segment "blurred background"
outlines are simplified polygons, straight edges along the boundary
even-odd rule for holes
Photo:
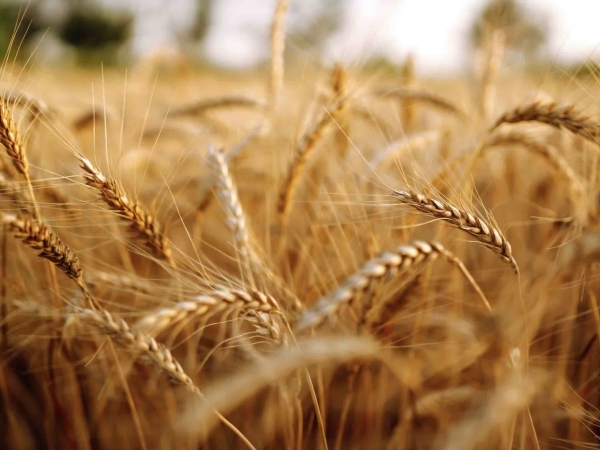
[[[578,0],[303,0],[291,2],[288,23],[287,61],[293,63],[341,61],[348,65],[396,70],[406,63],[408,56],[422,74],[441,77],[473,70],[472,52],[483,46],[490,36],[500,30],[507,49],[507,64],[523,66],[533,70],[551,65],[573,73],[589,72],[600,37],[597,19],[600,13],[600,1]],[[170,64],[184,64],[193,67],[220,67],[238,70],[260,68],[268,59],[269,26],[276,0],[0,0],[0,54],[4,55],[19,17],[26,12],[16,37],[24,41],[18,57],[26,58],[33,54],[38,64],[130,64],[149,59],[163,59]]]

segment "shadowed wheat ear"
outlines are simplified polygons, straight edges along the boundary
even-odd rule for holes
[[[532,102],[534,103],[519,107],[499,117],[490,130],[491,131],[503,124],[513,124],[523,122],[532,121],[546,124],[559,129],[566,129],[593,142],[597,142],[600,138],[600,122],[593,118],[578,111],[574,105],[561,106],[555,103]]]
[[[420,102],[428,104],[442,111],[457,115],[461,118],[467,118],[468,114],[461,108],[449,100],[436,93],[417,89],[404,87],[405,88],[387,89],[378,89],[373,92],[373,95],[386,98],[395,98],[401,100],[408,100],[416,102]]]
[[[152,338],[132,329],[123,319],[113,317],[107,310],[96,311],[89,309],[77,309],[73,314],[83,322],[93,326],[102,334],[111,338],[116,344],[140,358],[143,363],[155,367],[165,374],[173,384],[185,386],[189,390],[204,399],[203,394],[172,354],[169,349]],[[212,409],[222,423],[229,428],[250,448],[257,450],[239,430],[217,411]]]
[[[376,169],[384,162],[395,157],[400,157],[405,151],[421,149],[426,146],[434,143],[440,139],[440,133],[437,131],[426,131],[416,134],[407,136],[397,141],[391,143],[376,153],[369,163],[372,168]]]
[[[394,195],[399,201],[425,213],[441,219],[453,226],[462,230],[473,236],[484,245],[492,250],[504,261],[510,264],[514,270],[518,275],[519,271],[516,261],[512,255],[511,245],[502,234],[502,233],[483,219],[467,211],[458,208],[444,201],[428,197],[415,191],[409,192],[393,190]]]
[[[384,252],[366,263],[355,273],[330,294],[320,299],[308,310],[301,317],[296,328],[299,331],[322,324],[327,319],[337,314],[342,307],[355,303],[359,298],[377,282],[386,277],[391,278],[400,270],[416,266],[421,263],[432,261],[441,257],[456,265],[473,285],[482,299],[487,308],[491,311],[491,307],[485,296],[460,260],[440,244],[435,242],[416,241],[410,244],[400,246],[392,251]]]
[[[287,176],[282,189],[280,192],[277,207],[280,221],[285,224],[288,219],[292,204],[294,198],[300,182],[302,174],[309,159],[319,142],[329,130],[334,120],[340,115],[343,110],[342,104],[338,103],[329,111],[325,111],[319,116],[319,120],[307,131],[299,144],[294,158],[289,168]]]
[[[55,233],[44,223],[33,221],[29,219],[10,214],[2,214],[0,217],[1,222],[6,225],[16,238],[21,240],[32,248],[40,251],[39,256],[50,261],[77,284],[86,296],[89,296],[83,277],[83,271],[80,266],[78,258],[71,250],[68,245],[63,243],[59,236]]]
[[[107,203],[111,210],[116,212],[118,216],[130,223],[132,229],[148,246],[152,250],[158,255],[166,260],[172,267],[176,267],[169,241],[163,233],[160,223],[137,202],[132,201],[120,185],[114,180],[108,178],[86,158],[81,155],[76,155],[81,163],[81,167],[85,172],[84,177],[88,186],[99,191],[103,200]]]
[[[265,100],[242,95],[232,95],[226,96],[205,99],[197,101],[172,109],[168,116],[174,117],[200,114],[213,109],[219,109],[239,107],[248,108],[264,109],[266,106]]]
[[[280,92],[283,86],[284,73],[285,31],[285,22],[290,0],[277,0],[276,8],[274,14],[272,23],[270,36],[271,56],[268,92],[269,104],[272,110],[276,107]]]
[[[259,313],[273,313],[281,311],[276,301],[273,297],[254,290],[248,291],[237,289],[227,289],[220,286],[207,295],[199,295],[188,300],[176,303],[169,307],[164,307],[145,316],[135,325],[136,329],[151,332],[158,332],[177,322],[183,320],[203,317],[225,311],[245,311]]]
[[[545,144],[524,133],[512,131],[505,132],[501,131],[495,131],[485,142],[481,152],[479,152],[478,157],[482,157],[486,149],[496,146],[509,145],[520,145],[544,158],[555,170],[557,173],[567,184],[571,193],[572,201],[576,204],[582,199],[584,190],[582,181],[567,162],[556,150],[553,146]]]

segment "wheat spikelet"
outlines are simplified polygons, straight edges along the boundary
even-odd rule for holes
[[[11,214],[3,214],[1,217],[2,223],[6,224],[15,237],[21,240],[35,250],[40,250],[39,256],[50,261],[77,284],[87,296],[87,291],[83,277],[83,271],[80,266],[78,258],[71,250],[68,245],[64,244],[58,235],[57,235],[43,223],[33,221],[27,218],[21,218]]]
[[[408,136],[392,143],[376,153],[369,163],[372,168],[376,169],[385,161],[393,157],[398,157],[407,150],[415,150],[420,149],[439,140],[440,136],[440,133],[436,131],[426,131],[424,132]]]
[[[309,158],[319,142],[328,131],[332,125],[332,121],[336,119],[342,111],[342,108],[338,102],[330,111],[324,111],[320,116],[318,121],[306,132],[297,149],[295,157],[291,164],[285,181],[282,189],[280,193],[277,208],[281,221],[285,223],[289,215],[294,197],[298,188],[302,174]]]
[[[193,115],[197,115],[213,109],[218,109],[238,107],[253,108],[263,109],[266,105],[264,100],[242,95],[238,95],[234,96],[228,96],[218,97],[200,100],[174,109],[168,114],[172,117]]]
[[[139,204],[131,200],[122,188],[115,180],[109,179],[86,158],[78,154],[82,169],[86,172],[84,177],[88,186],[99,191],[103,200],[107,203],[110,209],[118,213],[119,217],[127,221],[131,224],[131,229],[142,239],[146,242],[150,249],[162,257],[172,266],[176,265],[172,255],[172,252],[168,238],[163,234],[161,224]]]
[[[12,159],[13,165],[17,171],[26,177],[30,176],[28,170],[29,165],[25,149],[25,143],[23,139],[6,101],[2,98],[0,101],[0,142],[5,148],[8,154]]]
[[[235,243],[236,248],[240,255],[245,268],[248,273],[251,271],[251,260],[255,258],[252,250],[250,246],[249,234],[247,229],[243,210],[235,187],[223,154],[221,151],[217,150],[213,147],[209,145],[208,149],[209,163],[216,177],[217,195],[222,204],[227,216],[226,222],[227,226],[234,235]]]
[[[104,310],[100,311],[94,311],[90,309],[78,309],[73,313],[84,322],[89,324],[98,329],[101,333],[110,337],[119,345],[135,354],[140,356],[143,362],[156,367],[165,373],[173,383],[183,385],[195,392],[200,392],[194,384],[191,378],[187,375],[168,349],[151,338],[144,335],[138,331],[131,329],[129,325],[122,319],[113,317],[110,313]]]
[[[496,146],[507,145],[521,145],[544,158],[566,182],[571,192],[572,200],[576,203],[583,197],[583,184],[579,176],[573,170],[566,160],[559,154],[553,146],[545,144],[526,134],[514,131],[502,132],[497,131],[486,140],[483,148],[478,157],[482,157],[486,149]]]
[[[185,301],[179,302],[169,307],[162,308],[145,316],[135,325],[135,329],[157,332],[164,329],[170,325],[185,319],[190,319],[215,314],[224,310],[251,311],[258,313],[272,313],[281,311],[274,298],[254,290],[248,291],[237,289],[227,289],[218,285],[209,295],[199,295]]]
[[[283,85],[284,73],[285,29],[285,23],[287,12],[289,5],[289,0],[277,0],[277,3],[272,23],[270,36],[271,56],[270,74],[268,90],[269,104],[273,110],[276,107],[280,91]]]
[[[500,116],[490,130],[494,130],[504,123],[509,124],[532,121],[546,124],[559,129],[567,129],[573,133],[593,142],[597,142],[600,137],[600,123],[596,120],[578,111],[574,105],[561,106],[555,103],[543,103],[538,101],[517,108]]]
[[[492,250],[504,261],[510,264],[514,270],[518,275],[519,271],[516,261],[512,255],[511,245],[502,234],[502,233],[486,221],[467,211],[458,208],[444,201],[431,198],[417,192],[394,191],[394,195],[403,203],[408,205],[420,211],[441,219],[473,236],[484,245]]]
[[[386,98],[396,98],[400,100],[409,100],[419,102],[426,103],[441,110],[458,116],[462,118],[468,117],[468,114],[461,108],[449,100],[436,93],[410,88],[398,88],[394,89],[379,89],[374,91],[373,94],[374,95]]]
[[[439,243],[431,242],[416,241],[408,245],[402,245],[392,251],[384,252],[366,263],[356,272],[331,293],[317,301],[300,319],[297,326],[298,331],[319,325],[329,318],[333,316],[344,306],[355,302],[377,282],[386,277],[391,278],[400,270],[415,266],[426,261],[432,261],[439,257],[446,259],[459,267],[463,273],[468,273],[461,261]],[[489,304],[479,289],[477,289],[489,309]]]

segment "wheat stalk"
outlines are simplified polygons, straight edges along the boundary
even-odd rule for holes
[[[279,306],[273,297],[254,290],[248,291],[237,289],[227,289],[218,285],[209,295],[199,295],[185,301],[179,302],[169,307],[159,309],[145,316],[135,325],[135,329],[157,332],[164,329],[174,323],[187,319],[215,314],[224,310],[233,311],[252,311],[256,313],[271,313],[280,312]]]
[[[432,215],[445,221],[453,226],[461,229],[474,237],[484,245],[492,250],[504,261],[510,264],[514,270],[518,275],[519,271],[516,261],[512,255],[511,246],[501,232],[491,225],[485,220],[467,211],[458,208],[445,201],[431,198],[415,191],[409,192],[394,190],[394,195],[399,201],[427,214]]]
[[[392,251],[384,252],[366,263],[356,272],[331,293],[317,301],[310,309],[306,311],[300,319],[296,328],[298,331],[317,326],[337,314],[341,307],[354,303],[377,282],[385,277],[389,279],[395,275],[399,270],[413,267],[425,262],[429,262],[441,257],[456,265],[471,280],[470,275],[460,260],[440,244],[435,242],[416,241],[407,245],[401,245]],[[478,286],[474,284],[478,292],[482,297],[487,308],[491,310],[490,305]]]
[[[3,214],[1,217],[2,223],[8,226],[9,231],[13,233],[16,238],[21,240],[35,250],[40,250],[39,256],[50,261],[77,284],[86,296],[88,295],[78,257],[72,252],[68,245],[63,243],[59,236],[50,229],[46,224],[10,214]]]
[[[269,104],[272,110],[276,107],[279,95],[283,85],[284,75],[285,29],[285,23],[287,12],[289,5],[289,0],[277,0],[277,2],[272,23],[270,37],[271,55],[270,74],[268,90]]]
[[[341,114],[343,107],[339,102],[329,111],[323,111],[318,120],[305,134],[298,146],[295,157],[290,166],[286,179],[280,192],[277,208],[281,223],[286,223],[291,209],[292,203],[299,185],[303,171],[311,155],[322,138],[329,130],[333,121]]]
[[[107,203],[111,210],[117,212],[119,216],[131,224],[131,228],[139,237],[145,241],[149,248],[162,257],[172,266],[176,266],[168,238],[164,235],[160,223],[137,202],[132,201],[120,185],[114,180],[108,178],[86,158],[78,154],[82,169],[86,172],[84,177],[88,186],[99,191],[103,200]]]
[[[571,105],[561,106],[555,103],[545,103],[536,101],[527,105],[519,107],[499,117],[492,127],[490,131],[494,130],[503,124],[513,124],[530,121],[543,123],[559,129],[566,129],[593,142],[597,142],[600,137],[600,123],[593,118],[578,111],[575,105]]]

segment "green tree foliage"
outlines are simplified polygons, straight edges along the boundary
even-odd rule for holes
[[[531,55],[537,52],[546,41],[547,31],[543,23],[537,19],[516,0],[489,0],[473,25],[471,31],[471,42],[474,47],[481,47],[486,39],[486,33],[496,30],[504,30],[506,37],[506,45],[509,50]]]

